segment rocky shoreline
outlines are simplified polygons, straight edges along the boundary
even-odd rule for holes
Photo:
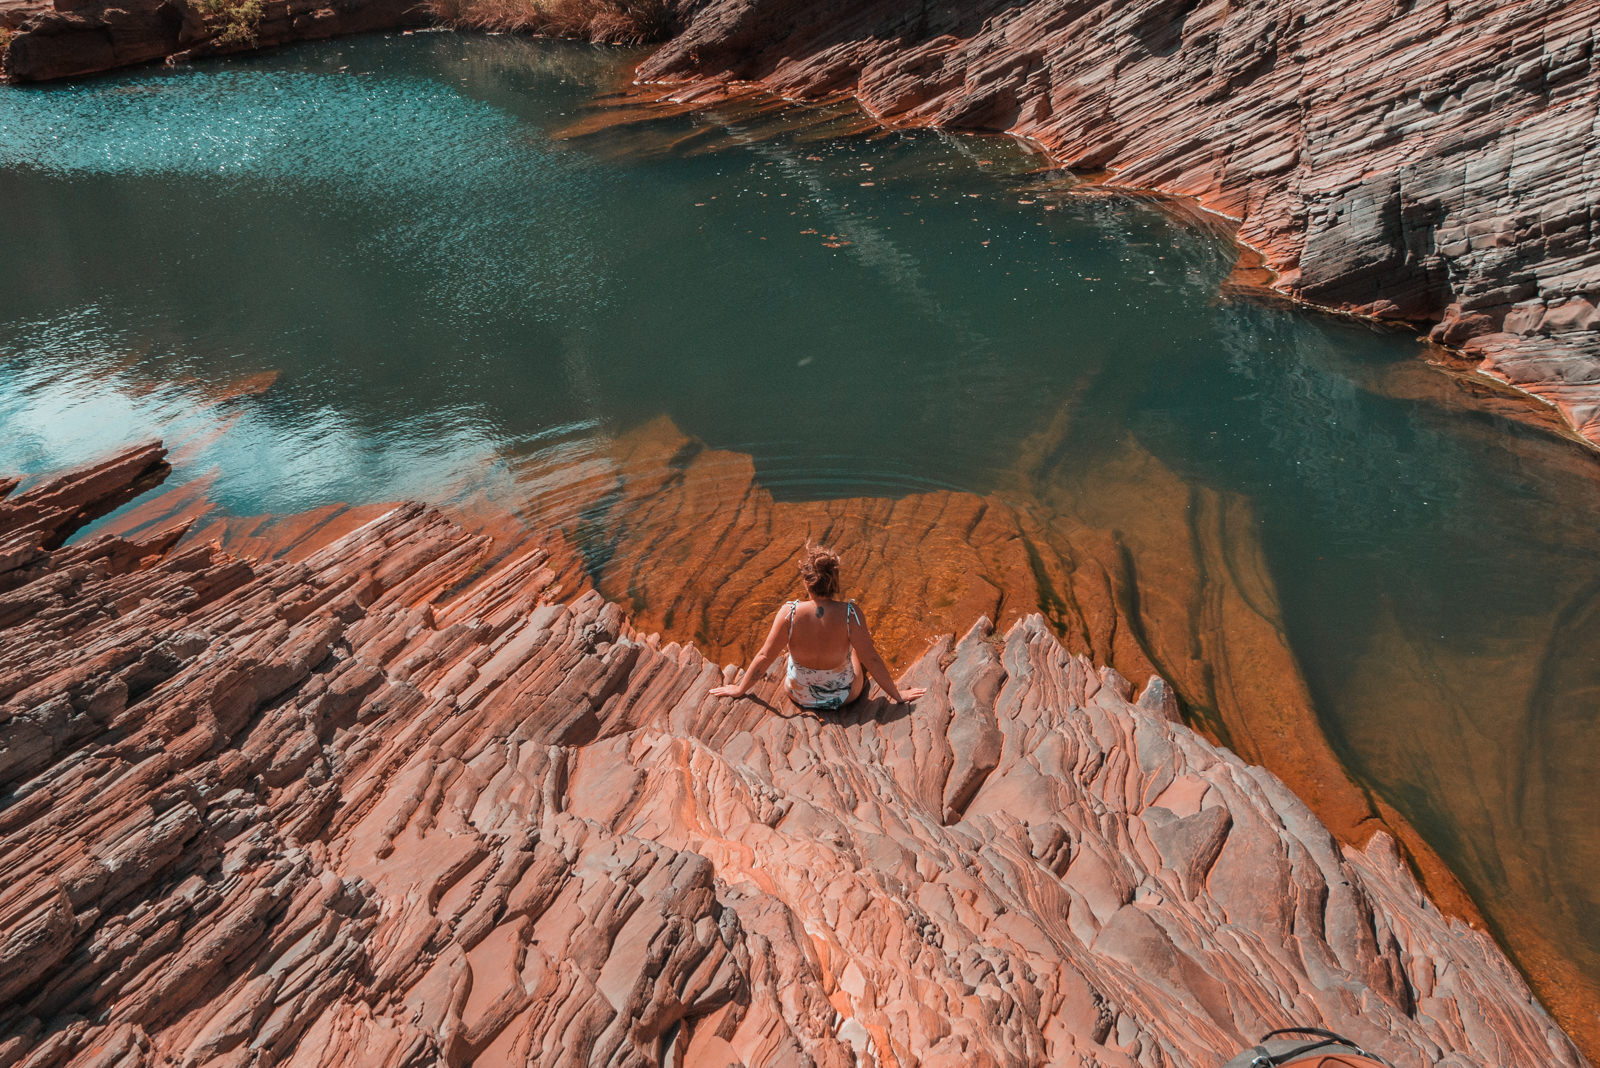
[[[176,62],[370,31],[428,26],[433,16],[416,0],[221,0],[215,4],[185,0],[0,0],[0,52],[6,77],[13,82],[28,83],[75,77],[159,61]]]
[[[1156,0],[1125,4],[1040,0],[933,8],[896,2],[797,4],[789,0],[713,0],[691,6],[684,29],[640,66],[641,81],[687,82],[690,95],[748,81],[799,99],[848,92],[886,123],[1011,132],[1039,143],[1055,160],[1121,187],[1182,195],[1239,222],[1238,239],[1263,256],[1277,291],[1312,304],[1431,327],[1431,338],[1481,360],[1480,369],[1553,405],[1578,434],[1600,444],[1600,79],[1593,20],[1558,0],[1510,5],[1488,2],[1232,3]]]
[[[886,0],[795,4],[794,0],[683,0],[670,11],[668,40],[640,66],[639,77],[677,100],[712,99],[761,89],[801,100],[852,95],[883,122],[1014,133],[1032,139],[1064,165],[1117,186],[1179,195],[1238,221],[1237,239],[1262,255],[1275,291],[1317,305],[1411,324],[1478,361],[1480,370],[1546,402],[1586,441],[1600,443],[1600,39],[1581,7],[1552,0],[1518,4],[1370,1],[1357,4],[1148,0],[1127,4],[1042,0],[935,7]],[[359,31],[424,25],[432,16],[412,0],[250,0],[248,32],[229,34],[232,7],[177,0],[0,0],[6,75],[17,82],[67,77],[155,60],[207,55]]]
[[[183,526],[135,539],[104,534],[62,547],[74,530],[162,479],[165,454],[151,445],[0,499],[0,854],[11,877],[0,891],[0,1065],[501,1063],[512,1059],[621,1064],[1216,1064],[1269,1028],[1294,1023],[1334,1026],[1400,1065],[1586,1064],[1486,935],[1442,914],[1422,895],[1387,835],[1343,847],[1278,780],[1178,725],[1160,679],[1141,688],[1064,651],[1039,616],[939,641],[906,675],[931,691],[913,710],[880,702],[828,721],[790,713],[767,685],[739,704],[706,697],[724,673],[693,649],[640,633],[594,592],[566,604],[544,550],[467,532],[431,510],[408,504],[280,560],[257,561],[182,542]]]

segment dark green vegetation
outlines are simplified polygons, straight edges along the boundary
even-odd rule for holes
[[[673,17],[665,0],[428,0],[428,9],[442,25],[465,29],[524,32],[618,44],[636,44],[657,41],[665,37],[672,26]]]
[[[217,41],[222,44],[254,44],[256,40],[256,29],[263,12],[262,0],[194,0],[196,9],[205,17],[208,23],[219,30]]]

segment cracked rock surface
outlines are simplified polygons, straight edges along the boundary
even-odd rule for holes
[[[135,540],[105,534],[62,547],[74,528],[162,476],[162,450],[151,446],[0,499],[0,1065],[588,1063],[593,1064],[1210,1065],[1285,1023],[1331,1025],[1401,1065],[1585,1064],[1485,934],[1445,917],[1422,896],[1385,835],[1358,849],[1341,845],[1280,782],[1175,723],[1158,679],[1141,689],[1064,651],[1039,616],[939,641],[906,675],[930,693],[913,708],[876,702],[827,720],[793,713],[766,682],[737,704],[706,696],[724,673],[692,648],[641,637],[596,593],[561,605],[543,550],[497,544],[417,505],[400,506],[299,560],[254,563],[162,533]]]

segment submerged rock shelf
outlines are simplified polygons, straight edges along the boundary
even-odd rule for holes
[[[0,500],[0,791],[0,1064],[413,1064],[493,1062],[683,1063],[1211,1065],[1273,1026],[1315,1023],[1339,1028],[1399,1065],[1585,1064],[1487,937],[1429,905],[1383,834],[1363,849],[1341,847],[1282,783],[1176,724],[1159,679],[1142,688],[1063,650],[1040,617],[939,641],[906,675],[930,692],[914,709],[877,703],[829,720],[790,714],[766,685],[738,704],[705,696],[724,674],[694,649],[642,635],[594,592],[565,605],[545,551],[469,532],[417,504],[398,507],[346,534],[316,520],[329,544],[300,543],[300,560],[255,561],[180,542],[182,527],[135,539],[104,534],[61,548],[73,529],[163,477],[163,451],[148,446]]]

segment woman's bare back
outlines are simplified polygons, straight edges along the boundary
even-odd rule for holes
[[[829,600],[792,601],[784,610],[793,614],[789,631],[789,655],[802,667],[824,670],[841,668],[850,661],[851,642],[847,617],[854,609],[843,602]]]
[[[869,675],[892,701],[914,700],[926,692],[920,687],[901,690],[875,646],[869,627],[854,603],[837,599],[840,590],[838,554],[808,542],[798,568],[809,599],[785,602],[775,614],[765,641],[738,682],[711,688],[713,696],[741,697],[786,650],[789,658],[788,683],[791,695],[801,707],[835,709],[864,695]]]

